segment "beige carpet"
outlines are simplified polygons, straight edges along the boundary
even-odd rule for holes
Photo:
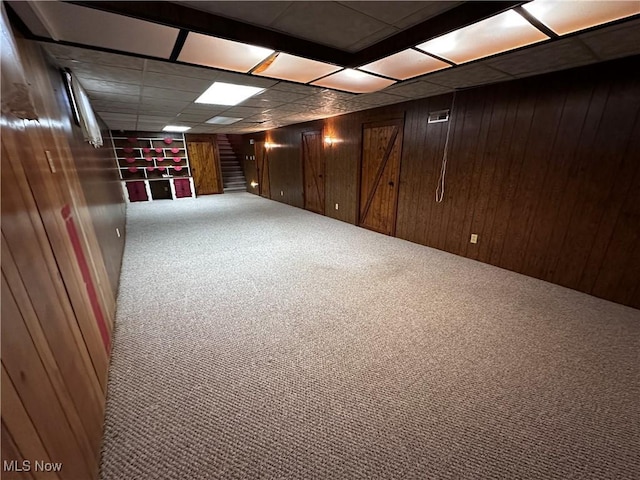
[[[127,241],[121,283],[107,406],[101,478],[106,479],[474,479],[640,479],[640,312],[541,281],[372,232],[244,193],[183,200],[135,204],[129,206]]]

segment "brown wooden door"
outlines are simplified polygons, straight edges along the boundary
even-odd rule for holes
[[[215,151],[214,146],[211,142],[197,142],[187,142],[187,146],[191,171],[193,177],[195,189],[197,195],[215,194],[223,192],[218,159]]]
[[[372,230],[389,235],[393,235],[395,231],[396,215],[399,183],[400,163],[403,133],[403,120],[398,120],[389,122],[365,125],[363,131],[359,216],[359,225]]]
[[[317,213],[324,214],[325,200],[325,190],[324,175],[325,165],[322,132],[317,131],[313,132],[304,132],[302,135],[302,150],[303,162],[304,184],[304,208]]]
[[[269,151],[265,146],[265,142],[255,142],[256,169],[257,170],[259,194],[266,198],[271,198],[270,193],[269,163]]]

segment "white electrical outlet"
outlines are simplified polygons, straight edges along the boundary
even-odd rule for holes
[[[121,236],[119,229],[119,228],[114,229],[116,230],[117,237],[120,238]]]
[[[284,195],[284,194],[282,190],[280,192],[281,197],[282,196]]]
[[[339,209],[339,205],[337,202],[335,205],[335,210],[338,210]]]
[[[478,235],[476,234],[471,234],[470,241],[470,243],[475,244],[478,242]]]

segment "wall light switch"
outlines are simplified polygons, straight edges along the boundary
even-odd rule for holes
[[[119,228],[114,229],[116,230],[116,234],[119,239],[121,236],[119,229]]]
[[[281,197],[282,196],[284,195],[284,194],[282,190],[280,192]]]
[[[335,210],[338,210],[339,209],[339,205],[337,202],[335,205]]]
[[[471,234],[470,241],[470,243],[475,244],[478,242],[478,235],[476,234]]]

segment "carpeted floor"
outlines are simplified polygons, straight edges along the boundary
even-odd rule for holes
[[[640,479],[640,312],[518,274],[372,232],[244,193],[185,200],[130,204],[108,397],[101,476],[103,480],[192,479],[536,479]]]

